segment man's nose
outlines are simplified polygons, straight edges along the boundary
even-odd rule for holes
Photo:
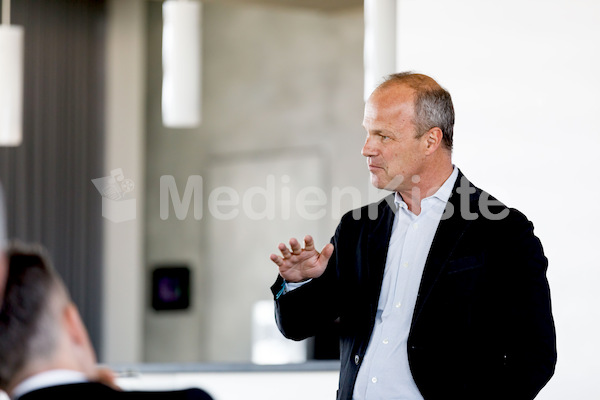
[[[361,154],[366,157],[376,156],[376,149],[370,137],[366,137],[368,138],[365,141],[365,143],[361,151]]]

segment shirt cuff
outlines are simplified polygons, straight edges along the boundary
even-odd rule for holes
[[[305,281],[301,282],[286,282],[284,278],[281,288],[277,294],[276,293],[275,299],[279,299],[281,296],[298,288],[311,281],[313,279],[309,279]]]
[[[296,289],[311,281],[313,279],[308,279],[308,280],[300,282],[286,282],[284,279],[284,284],[286,288],[285,292],[287,293]]]

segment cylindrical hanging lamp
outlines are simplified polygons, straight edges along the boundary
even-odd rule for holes
[[[17,146],[21,144],[22,140],[23,82],[23,54],[24,32],[22,27],[10,25],[10,0],[3,0],[2,17],[2,23],[0,26],[0,146]]]
[[[386,75],[396,72],[396,0],[364,0],[364,7],[365,28],[364,43],[364,99],[366,100]]]
[[[162,48],[163,70],[162,101],[162,115],[163,123],[166,127],[177,128],[189,128],[199,126],[201,119],[201,3],[197,1],[173,0],[168,0],[163,3],[163,27]]]

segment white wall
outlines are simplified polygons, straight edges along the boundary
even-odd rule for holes
[[[600,355],[600,316],[598,286],[600,282],[600,263],[595,250],[600,242],[600,214],[594,200],[600,195],[597,151],[600,144],[600,126],[598,122],[600,107],[600,2],[563,0],[514,0],[492,1],[470,0],[400,0],[398,12],[398,69],[419,71],[433,76],[452,93],[455,104],[456,116],[454,161],[475,184],[490,192],[508,205],[520,209],[533,221],[550,263],[548,275],[551,287],[558,340],[558,362],[555,376],[540,394],[539,399],[597,399],[600,395],[597,379],[600,374],[600,365],[596,361]]]

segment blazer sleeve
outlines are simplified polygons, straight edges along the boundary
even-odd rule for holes
[[[338,267],[339,255],[338,246],[342,223],[341,221],[331,242],[334,246],[334,251],[322,276],[313,280],[292,291],[279,295],[284,280],[279,275],[271,290],[275,298],[275,317],[279,329],[286,338],[300,340],[313,336],[318,333],[320,329],[336,319],[339,315],[338,278],[339,274]]]
[[[506,399],[533,399],[553,375],[557,358],[555,328],[551,308],[550,291],[546,275],[548,263],[539,240],[534,234],[533,225],[525,216],[512,208],[506,221],[505,242],[499,252],[498,257],[504,267],[503,282],[505,288],[507,307],[503,316],[507,339],[507,348],[505,354],[505,375],[499,385]]]

